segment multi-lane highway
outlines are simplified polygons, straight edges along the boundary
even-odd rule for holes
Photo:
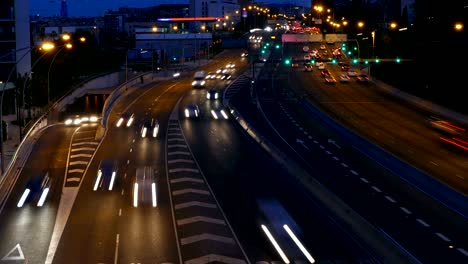
[[[301,67],[296,70],[275,64],[266,64],[256,83],[256,91],[260,101],[260,113],[250,97],[250,66],[239,50],[227,50],[196,70],[214,72],[232,62],[237,66],[228,71],[232,78],[207,80],[204,89],[191,87],[193,72],[184,73],[181,77],[139,85],[128,95],[119,99],[113,108],[103,137],[98,136],[102,130],[95,125],[67,126],[60,124],[50,127],[43,133],[22,170],[17,172],[18,179],[1,213],[0,232],[5,239],[0,242],[0,264],[18,261],[30,263],[195,263],[221,262],[230,263],[313,262],[300,248],[299,243],[319,262],[384,262],[387,256],[378,255],[363,237],[351,230],[298,181],[299,175],[290,175],[250,138],[232,117],[222,99],[207,98],[207,91],[213,88],[233,100],[246,119],[250,121],[289,157],[296,160],[308,173],[300,176],[317,180],[381,231],[383,237],[424,263],[440,262],[461,263],[467,259],[466,220],[406,183],[393,173],[353,148],[352,142],[346,142],[332,129],[306,111],[292,94],[305,94],[340,122],[374,141],[383,140],[392,148],[407,147],[409,154],[417,165],[434,162],[438,169],[431,171],[437,176],[442,167],[451,167],[447,182],[466,187],[463,177],[466,170],[462,157],[444,150],[452,159],[444,163],[434,149],[440,146],[433,140],[422,113],[376,93],[372,86],[353,83],[328,85],[324,83],[317,69],[305,73]],[[18,208],[18,203],[29,181],[41,177],[42,171],[48,171],[51,182],[47,203],[40,208],[28,202]],[[149,119],[157,120],[159,125],[157,137],[142,137],[142,125]],[[100,165],[104,159],[116,163],[115,178],[104,178]],[[117,125],[119,117],[134,115],[133,125]],[[185,116],[188,105],[198,105],[198,116]],[[300,56],[300,48],[286,46],[286,56]],[[331,74],[338,74],[337,66],[330,66]],[[391,116],[403,116],[408,119],[398,119]],[[281,56],[278,50],[272,57]]]
[[[351,129],[358,132],[365,131],[364,136],[370,133],[380,140],[386,140],[388,134],[394,134],[394,140],[408,136],[410,143],[413,138],[418,146],[422,140],[433,148],[440,149],[436,141],[428,143],[429,139],[423,136],[433,133],[427,126],[423,127],[425,120],[424,116],[405,105],[380,95],[371,84],[345,83],[326,84],[320,75],[320,71],[315,68],[312,72],[305,72],[302,67],[295,69],[284,69],[284,65],[266,64],[263,77],[257,82],[257,89],[261,102],[262,109],[271,124],[271,129],[283,139],[272,137],[277,145],[288,144],[283,150],[294,156],[305,165],[311,175],[318,179],[361,214],[387,233],[417,258],[424,262],[440,261],[461,262],[467,258],[466,219],[401,179],[398,174],[393,173],[370,158],[353,148],[356,142],[345,142],[336,131],[324,125],[318,116],[304,110],[303,104],[294,97],[287,96],[292,92],[297,92],[319,102],[322,107],[334,117],[344,117],[338,121],[351,117],[346,122],[356,123]],[[451,153],[454,158],[446,163],[456,163],[451,173],[465,173],[463,158]],[[400,126],[397,130],[392,123],[410,126],[419,124],[420,133],[416,136],[416,131],[407,131]],[[290,52],[289,56],[301,56],[301,51],[298,45],[286,50]],[[405,143],[394,141],[393,147],[406,148],[413,145],[405,140]],[[334,75],[338,73],[335,65],[326,65]],[[398,117],[392,117],[389,108],[399,112]],[[349,97],[349,94],[360,94],[361,98]],[[292,79],[296,85],[290,85]],[[381,124],[386,127],[380,127],[375,124]],[[411,120],[419,117],[419,121]],[[421,147],[426,147],[422,142]]]

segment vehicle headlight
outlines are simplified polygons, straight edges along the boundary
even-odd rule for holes
[[[192,84],[192,86],[195,86],[197,83],[197,81],[193,81]]]
[[[210,93],[207,93],[206,98],[209,99],[210,99]]]
[[[73,123],[73,120],[72,119],[68,119],[65,121],[65,125],[69,125]]]
[[[98,121],[98,117],[96,116],[92,116],[89,118],[90,122],[97,122]]]
[[[79,118],[75,119],[73,121],[74,126],[75,125],[79,125],[81,123],[81,119]]]
[[[205,81],[203,81],[202,80],[201,85],[205,85]]]

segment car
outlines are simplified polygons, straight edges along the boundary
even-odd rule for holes
[[[225,68],[221,68],[216,71],[217,74],[222,74],[230,72],[229,71],[229,69]]]
[[[316,66],[319,70],[324,70],[325,68],[325,63],[323,62],[318,62],[317,61]]]
[[[341,71],[345,71],[346,72],[350,70],[350,66],[351,65],[347,64],[344,63],[340,65]]]
[[[329,75],[330,76],[325,76],[324,78],[325,82],[329,84],[333,84],[337,82],[335,78],[333,76]]]
[[[93,123],[97,123],[97,122],[99,119],[97,115],[73,115],[75,116],[71,116],[65,119],[64,124],[68,126],[71,125],[79,125]]]
[[[311,56],[309,55],[304,55],[304,60],[309,61],[311,60]]]
[[[130,127],[132,124],[134,120],[134,114],[132,113],[123,113],[119,119],[116,124],[116,127],[121,127],[123,123],[124,125],[125,123],[125,127]]]
[[[363,83],[367,83],[369,80],[368,76],[365,74],[359,74],[356,79],[357,82]]]
[[[327,69],[323,69],[321,72],[321,76],[323,77],[327,77],[331,76],[331,74]]]
[[[153,118],[147,118],[144,122],[141,129],[141,137],[144,138],[149,136],[149,135],[155,138],[158,136],[159,130],[159,123],[157,119]]]
[[[25,187],[25,189],[18,202],[16,207],[20,208],[23,207],[25,203],[34,202],[38,208],[44,205],[51,188],[51,183],[52,181],[47,170],[43,170],[41,174],[33,176],[29,179]]]
[[[241,55],[241,57],[248,57],[248,53],[247,52],[243,52]]]
[[[319,46],[320,50],[326,50],[326,46],[322,44],[321,46],[320,44],[320,48]]]
[[[177,71],[173,73],[173,77],[176,78],[180,77],[181,75],[181,73]]]
[[[347,74],[341,74],[339,77],[339,81],[343,83],[349,82],[351,79]]]
[[[291,65],[292,68],[298,68],[299,67],[299,63],[295,62],[292,62]]]
[[[304,65],[304,71],[309,72],[311,72],[313,68],[312,65],[313,64],[307,63]]]
[[[442,134],[448,137],[459,137],[467,133],[467,129],[466,129],[460,125],[456,124],[453,122],[437,117],[431,116],[429,119],[429,123],[432,128]]]
[[[100,161],[98,169],[96,176],[95,182],[93,186],[93,191],[101,190],[105,190],[112,191],[115,184],[117,180],[117,174],[118,166],[116,161],[111,159],[105,159]]]
[[[215,89],[211,89],[207,91],[206,98],[210,100],[211,98],[211,100],[215,100],[219,99],[219,92]]]
[[[309,51],[309,47],[307,46],[303,46],[302,50],[304,51],[302,52],[308,52]]]
[[[157,207],[157,194],[156,179],[154,173],[154,168],[151,166],[141,166],[136,168],[135,177],[133,183],[133,207],[145,206],[149,205],[154,208]]]
[[[235,64],[231,62],[227,64],[226,67],[228,69],[234,69],[235,68]]]
[[[229,119],[228,112],[229,112],[226,108],[222,107],[219,108],[211,109],[210,112],[213,119]]]
[[[442,141],[440,142],[447,144],[452,147],[458,150],[464,151],[466,154],[468,151],[468,135],[466,134],[458,136],[450,136],[442,135],[438,138]]]
[[[358,76],[358,72],[354,69],[350,69],[347,71],[347,75],[350,77],[354,77]]]
[[[225,73],[221,74],[221,75],[220,79],[223,80],[230,80],[232,76],[230,76],[232,75],[228,73]]]
[[[200,111],[198,105],[194,104],[189,104],[184,110],[185,117],[190,118],[192,117],[197,118],[200,116]]]
[[[216,74],[213,72],[209,72],[205,77],[206,80],[212,80],[216,78]]]

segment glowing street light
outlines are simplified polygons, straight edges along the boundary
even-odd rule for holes
[[[358,22],[358,27],[361,28],[364,26],[364,22]]]
[[[458,22],[456,24],[455,22],[454,29],[457,31],[462,31],[463,29],[463,24]]]
[[[62,39],[65,41],[71,40],[69,39],[71,38],[69,34],[64,34],[63,36],[62,34]]]
[[[87,41],[86,40],[86,38],[84,37],[80,37],[80,41],[83,42]]]

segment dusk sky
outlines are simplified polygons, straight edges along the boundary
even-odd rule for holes
[[[141,7],[156,6],[161,4],[178,3],[188,3],[189,0],[67,0],[68,14],[70,17],[85,16],[102,16],[106,10],[111,9],[115,10],[122,6],[135,7]],[[60,13],[61,0],[30,0],[30,11],[31,15],[50,16],[61,14]]]
[[[103,15],[106,10],[111,9],[115,10],[122,6],[135,7],[141,7],[156,6],[161,4],[165,4],[178,3],[176,4],[184,3],[188,4],[189,0],[67,0],[68,10],[68,15],[71,17],[87,16],[88,17],[99,16]],[[31,15],[50,16],[59,15],[60,13],[61,0],[30,0],[30,11]],[[310,0],[268,0],[261,2],[274,3],[284,3],[301,4],[308,6],[310,5]]]

